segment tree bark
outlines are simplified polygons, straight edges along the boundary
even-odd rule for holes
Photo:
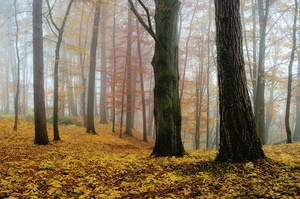
[[[42,1],[38,0],[33,0],[33,59],[34,81],[34,109],[35,131],[35,136],[34,143],[40,145],[45,145],[49,144],[49,141],[47,133],[46,120],[45,104],[44,91],[44,75],[43,52],[43,42],[42,13]]]
[[[156,135],[156,142],[153,150],[152,155],[157,157],[162,156],[183,156],[185,152],[182,142],[181,135],[181,124],[182,120],[179,93],[179,82],[178,59],[178,52],[177,29],[179,8],[181,3],[177,0],[166,0],[164,1],[155,1],[156,8],[155,12],[156,32],[156,39],[154,56],[152,61],[152,65],[154,70],[155,81],[154,96],[154,111]]]
[[[128,0],[131,9],[141,23],[153,38],[155,42],[155,49],[152,64],[154,71],[155,84],[154,93],[154,111],[156,140],[152,155],[157,157],[166,156],[172,156],[179,157],[184,155],[185,151],[182,143],[181,134],[181,124],[182,120],[179,93],[179,82],[178,59],[178,16],[180,4],[181,4],[179,0],[173,0],[155,1],[155,12],[156,34],[152,28],[150,15],[148,10],[141,0],[138,0],[146,12],[148,20],[148,25],[146,24],[137,11],[134,6],[132,0]]]
[[[96,62],[97,56],[96,58],[97,53],[98,35],[99,28],[100,14],[100,6],[101,0],[98,0],[96,5],[95,6],[95,10],[93,28],[92,39],[90,53],[90,65],[89,69],[88,90],[87,111],[87,124],[86,131],[87,133],[96,134],[95,128],[94,125],[94,114],[95,94],[95,82],[96,66]]]
[[[219,109],[220,113],[220,145],[219,152],[216,158],[217,161],[240,162],[251,161],[264,158],[265,156],[256,132],[255,119],[252,110],[251,102],[247,88],[247,83],[246,78],[242,44],[242,32],[240,14],[239,10],[240,6],[240,1],[226,0],[215,0],[216,39],[217,51],[219,95],[220,105]]]

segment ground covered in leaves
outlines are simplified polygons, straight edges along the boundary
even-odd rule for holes
[[[60,132],[62,141],[54,142],[47,146],[38,146],[33,144],[34,134],[33,125],[29,122],[21,121],[17,132],[12,131],[13,120],[9,118],[1,118],[0,125],[0,198],[111,198],[176,198],[180,199],[191,198],[300,198],[300,144],[269,146],[263,148],[268,157],[267,161],[251,162],[240,164],[219,163],[213,162],[216,152],[202,150],[189,152],[189,155],[182,158],[156,158],[150,157],[152,144],[142,142],[137,139],[126,137],[121,138],[115,133],[110,132],[111,125],[96,125],[97,135],[87,135],[84,128],[72,125],[60,125]],[[51,128],[48,136],[52,138]]]

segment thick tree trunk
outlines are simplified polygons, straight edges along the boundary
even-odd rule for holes
[[[247,88],[247,84],[245,72],[242,43],[242,35],[241,22],[239,13],[240,3],[239,1],[226,0],[215,0],[216,28],[216,35],[218,71],[219,94],[220,104],[220,145],[219,152],[216,158],[217,161],[221,161],[240,162],[257,160],[265,157],[264,153],[262,150],[261,145],[256,132],[255,119],[253,113],[250,99]]]
[[[35,138],[34,143],[40,145],[46,145],[50,143],[48,138],[46,124],[46,120],[44,90],[44,75],[43,52],[43,43],[42,20],[42,1],[38,0],[33,0],[33,59],[34,81],[34,108],[35,130]]]
[[[87,133],[96,134],[96,132],[94,126],[94,114],[95,94],[95,84],[96,64],[96,60],[98,37],[99,26],[100,16],[100,4],[101,0],[98,0],[97,4],[95,6],[95,11],[93,27],[92,40],[91,44],[90,57],[89,77],[88,82],[88,91],[87,112],[87,124],[86,131]]]
[[[183,146],[181,136],[181,111],[179,95],[179,82],[178,59],[178,47],[177,34],[178,14],[180,5],[180,1],[176,0],[166,0],[164,1],[155,1],[156,7],[155,15],[156,29],[156,36],[155,51],[152,63],[154,70],[155,79],[154,98],[154,111],[156,134],[156,143],[152,155],[157,157],[160,156],[183,156],[185,152]]]

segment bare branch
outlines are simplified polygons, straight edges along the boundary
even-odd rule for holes
[[[149,28],[154,32],[153,30],[151,21],[150,16],[149,10],[141,0],[138,0],[138,1],[144,9],[146,11],[148,22]]]
[[[46,0],[49,12],[49,14],[51,22],[57,31],[59,31],[60,30],[54,21],[52,15],[52,10],[54,6],[54,4],[52,8],[50,5],[49,0]]]
[[[148,25],[146,23],[142,18],[136,9],[132,1],[133,0],[128,0],[130,7],[130,9],[135,15],[139,21],[146,30],[153,38],[156,42],[157,40],[156,35],[153,29],[151,24],[150,15],[148,9],[141,1],[142,0],[138,0],[138,1],[142,6],[146,12],[147,13]]]

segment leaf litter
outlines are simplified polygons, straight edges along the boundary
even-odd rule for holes
[[[78,198],[176,198],[180,199],[193,198],[300,198],[300,143],[278,145],[274,146],[265,146],[264,150],[268,158],[263,161],[240,163],[221,163],[213,161],[217,152],[200,150],[194,151],[189,151],[189,155],[179,158],[172,157],[158,158],[150,157],[153,140],[149,143],[145,143],[135,138],[124,136],[120,139],[118,133],[112,133],[110,129],[111,125],[96,125],[97,135],[87,135],[83,127],[68,125],[60,125],[60,132],[62,141],[54,142],[46,146],[33,145],[34,133],[34,125],[21,119],[17,133],[12,131],[13,120],[9,117],[0,120],[0,198]],[[53,131],[49,127],[49,138]],[[136,131],[135,136],[140,137]]]

